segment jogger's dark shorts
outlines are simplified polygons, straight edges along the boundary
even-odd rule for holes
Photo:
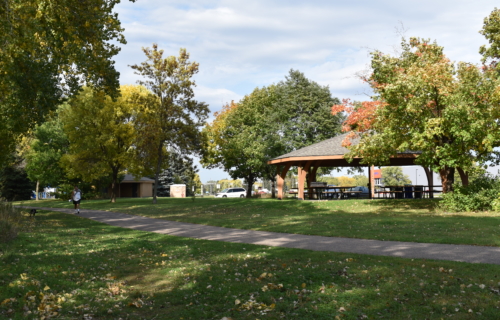
[[[80,204],[80,201],[82,200],[75,201],[74,199],[73,201],[74,206],[75,205]]]

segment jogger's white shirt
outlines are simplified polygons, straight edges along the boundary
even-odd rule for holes
[[[73,200],[75,201],[79,201],[81,198],[81,191],[79,189],[75,192],[74,193]]]

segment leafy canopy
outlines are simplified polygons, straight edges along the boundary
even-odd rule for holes
[[[47,114],[59,105],[62,99],[78,92],[83,84],[91,85],[105,91],[113,96],[117,95],[119,73],[115,70],[113,58],[120,50],[116,43],[126,44],[118,17],[112,10],[119,0],[90,0],[86,1],[74,0],[2,0],[0,4],[0,120],[3,124],[0,128],[0,156],[13,150],[16,139],[42,122]]]
[[[26,171],[30,180],[39,182],[42,186],[50,185],[57,186],[65,177],[65,173],[60,164],[61,157],[68,152],[69,146],[69,142],[67,137],[63,130],[63,125],[60,118],[56,115],[54,118],[36,127],[30,147],[26,155]]]

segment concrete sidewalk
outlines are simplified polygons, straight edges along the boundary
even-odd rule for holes
[[[457,261],[476,263],[500,264],[500,247],[422,243],[402,242],[316,236],[245,230],[201,225],[163,220],[106,211],[88,210],[84,209],[79,216],[119,227],[184,237],[208,240],[238,243],[245,243],[268,246],[273,246],[320,251],[326,251],[400,257],[405,258],[418,258]],[[23,206],[23,208],[54,211],[74,214],[74,209],[31,207]]]

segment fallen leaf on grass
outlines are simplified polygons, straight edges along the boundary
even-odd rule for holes
[[[128,304],[128,306],[132,307],[141,308],[142,308],[142,307],[144,303],[141,299],[136,299],[136,300]]]

